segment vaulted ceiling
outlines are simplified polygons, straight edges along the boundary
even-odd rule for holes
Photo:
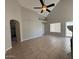
[[[38,7],[42,5],[41,4],[39,0],[17,0],[22,7],[30,9],[36,12],[40,15],[45,16],[43,17],[47,17],[48,14],[50,14],[46,11],[42,12],[44,13],[40,13],[41,11],[41,9],[34,9],[34,7]],[[52,9],[56,6],[59,1],[60,0],[44,0],[46,5],[48,5],[54,3],[55,3],[55,6],[49,8],[52,12]]]

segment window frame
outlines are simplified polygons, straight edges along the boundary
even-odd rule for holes
[[[50,32],[57,33],[61,33],[61,22],[57,22],[55,23],[51,23],[50,26]],[[59,26],[59,30],[57,32],[57,27],[56,26],[58,25]],[[54,26],[54,30],[51,29],[52,25]],[[55,30],[56,29],[56,32]]]

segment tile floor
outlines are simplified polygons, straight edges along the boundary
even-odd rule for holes
[[[66,40],[69,41],[69,38],[61,37],[54,36],[50,36],[46,35],[48,36],[44,36],[37,38],[25,41],[21,43],[19,43],[11,49],[8,51],[7,50],[6,57],[4,58],[9,59],[71,59],[71,56],[66,54],[68,53],[67,50],[69,48],[65,47],[68,46],[65,44],[67,44]]]

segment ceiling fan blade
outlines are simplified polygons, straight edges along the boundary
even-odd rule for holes
[[[54,2],[53,4],[48,5],[47,7],[55,6]]]
[[[34,7],[34,9],[41,9],[43,7]]]
[[[43,13],[43,10],[41,10],[41,13]]]
[[[49,9],[46,9],[46,11],[51,12]]]
[[[43,0],[40,0],[40,1],[42,5],[43,7],[44,5],[44,4]]]

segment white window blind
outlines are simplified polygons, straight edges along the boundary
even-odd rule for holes
[[[50,32],[61,32],[61,23],[53,23],[51,24],[50,25]]]

